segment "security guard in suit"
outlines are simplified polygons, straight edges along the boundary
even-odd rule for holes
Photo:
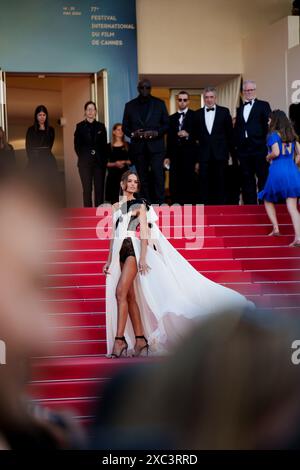
[[[96,106],[94,102],[90,101],[84,105],[85,115],[86,119],[77,124],[74,136],[74,145],[76,153],[78,157],[78,168],[83,189],[83,197],[84,207],[93,207],[92,194],[94,188],[94,203],[96,207],[104,202],[104,185],[107,161],[107,132],[104,124],[96,120]]]

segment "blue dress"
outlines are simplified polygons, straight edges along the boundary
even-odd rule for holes
[[[285,154],[283,154],[283,144],[281,138],[277,132],[273,132],[268,137],[267,144],[271,151],[272,145],[277,142],[280,150],[280,155],[272,160],[269,169],[269,174],[264,189],[258,193],[258,199],[276,203],[290,197],[293,198],[300,198],[300,171],[294,161],[295,142],[292,143],[291,148],[291,152],[288,152],[288,145],[285,149]]]

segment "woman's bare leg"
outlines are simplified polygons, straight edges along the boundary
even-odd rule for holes
[[[273,232],[272,231],[271,234],[275,233],[279,233],[279,229],[275,206],[272,202],[264,201],[265,208],[268,216],[273,226]]]
[[[136,336],[141,336],[144,334],[143,329],[140,312],[136,299],[133,284],[132,284],[128,292],[127,298],[128,304],[129,315],[132,323],[134,332]]]
[[[148,343],[144,336],[144,332],[141,317],[140,311],[136,300],[133,283],[129,290],[127,298],[128,302],[129,311],[129,315],[134,329],[135,336],[140,336],[140,338],[136,338],[135,348],[135,354],[137,355],[145,348]]]
[[[137,273],[137,266],[135,257],[129,256],[121,266],[121,274],[116,290],[116,294],[118,310],[117,329],[116,336],[123,337],[128,316],[128,303],[127,298],[130,287],[133,283],[135,277]],[[120,340],[115,340],[115,341],[112,353],[113,354],[119,355],[119,353],[124,346],[124,342]]]
[[[287,198],[286,203],[288,211],[291,217],[294,229],[295,235],[295,241],[300,241],[300,214],[298,210],[297,203],[297,198]]]

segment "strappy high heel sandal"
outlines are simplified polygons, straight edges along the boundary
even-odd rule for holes
[[[136,357],[141,356],[143,351],[146,351],[146,355],[148,356],[149,350],[149,345],[147,340],[144,335],[140,336],[135,336],[136,339],[144,339],[145,343],[144,346],[137,348],[137,346],[135,346],[134,351],[134,357]]]
[[[125,337],[125,336],[120,337],[116,336],[115,339],[115,340],[119,340],[124,342],[125,344],[120,351],[119,354],[117,354],[113,352],[110,356],[110,358],[119,358],[123,356],[127,356],[128,345],[126,340]]]
[[[281,234],[278,227],[276,230],[273,226],[273,228],[272,233],[271,231],[268,235],[270,236],[279,237]]]
[[[290,247],[300,247],[300,239],[297,239],[293,241],[289,246]]]

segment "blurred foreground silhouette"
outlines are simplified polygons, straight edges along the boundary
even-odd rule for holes
[[[291,361],[293,340],[300,339],[300,322],[284,317],[278,318],[274,312],[268,314],[257,311],[249,311],[242,315],[231,312],[225,312],[209,318],[198,326],[169,359],[159,364],[142,365],[139,369],[124,372],[109,384],[99,410],[92,448],[127,449],[266,449],[300,448],[300,366],[293,365]]]
[[[4,178],[0,182],[0,297],[0,339],[6,347],[6,364],[0,365],[0,448],[16,449],[63,448],[71,448],[80,446],[81,436],[67,416],[61,415],[33,405],[26,396],[26,387],[30,372],[29,363],[31,358],[35,356],[47,355],[48,349],[47,345],[51,340],[54,329],[50,328],[49,317],[44,310],[42,299],[47,263],[49,255],[49,230],[55,226],[56,212],[49,199],[30,181],[16,175]]]

